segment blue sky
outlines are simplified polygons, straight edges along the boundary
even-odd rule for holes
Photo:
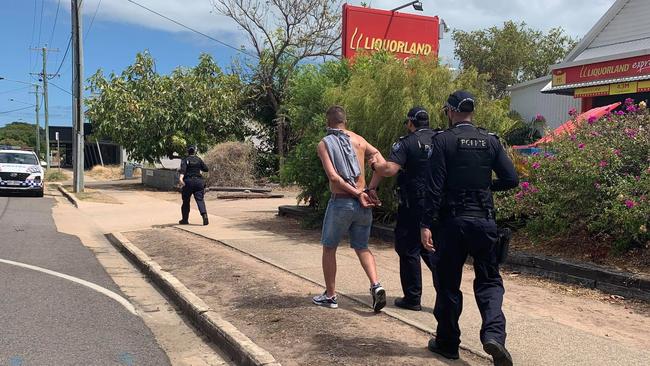
[[[112,71],[118,72],[133,62],[136,52],[149,50],[156,60],[157,71],[165,74],[178,66],[193,66],[202,52],[210,53],[226,69],[236,55],[235,51],[183,29],[176,25],[143,10],[125,0],[83,0],[84,52],[86,78],[102,67],[106,74]],[[0,126],[13,121],[33,122],[35,113],[33,108],[34,98],[28,85],[9,81],[16,80],[28,83],[39,81],[28,74],[40,72],[42,67],[40,51],[29,51],[30,47],[48,46],[59,50],[48,55],[47,71],[53,74],[61,63],[70,33],[70,0],[3,0],[0,39],[3,51],[0,60],[0,76],[8,80],[0,80]],[[506,20],[524,21],[533,27],[544,30],[561,25],[574,37],[583,36],[615,0],[468,0],[461,2],[450,0],[424,0],[424,14],[441,16],[452,29],[473,30],[501,24]],[[246,45],[246,37],[229,20],[212,12],[211,0],[136,0],[144,5],[234,46]],[[50,125],[71,125],[71,96],[50,83],[49,93]],[[66,90],[71,90],[71,53],[59,71],[61,75],[50,82]],[[453,64],[453,45],[448,37],[441,42],[440,55]],[[399,5],[403,1],[367,1],[372,7],[387,9]],[[19,111],[2,113],[20,108],[28,108]],[[357,5],[361,1],[349,1]]]

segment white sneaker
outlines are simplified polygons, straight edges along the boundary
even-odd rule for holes
[[[385,289],[381,286],[382,285],[378,283],[369,289],[373,299],[373,309],[376,313],[380,312],[382,308],[386,307],[386,294]]]
[[[336,295],[329,297],[327,296],[326,292],[322,293],[324,294],[318,295],[312,298],[312,302],[317,305],[330,308],[338,308],[337,297]]]

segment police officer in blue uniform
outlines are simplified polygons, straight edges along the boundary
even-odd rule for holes
[[[434,314],[438,322],[436,336],[428,345],[429,350],[451,359],[457,359],[460,340],[460,330],[458,322],[462,309],[462,294],[460,287],[463,266],[468,255],[472,255],[475,275],[474,286],[475,297],[482,319],[480,335],[484,350],[493,357],[494,364],[500,366],[512,366],[512,358],[505,347],[506,335],[506,320],[501,308],[504,292],[497,256],[499,245],[492,192],[512,189],[518,185],[518,178],[512,162],[508,157],[497,136],[475,126],[472,120],[475,100],[471,94],[465,91],[457,91],[449,96],[444,109],[450,123],[450,128],[434,137],[430,162],[431,167],[423,199],[420,220],[422,245],[428,250],[436,253],[439,258],[434,276],[434,285],[437,292]],[[496,179],[491,175],[496,172]]]
[[[420,243],[420,230],[416,207],[417,203],[417,192],[423,191],[418,185],[424,184],[425,171],[429,168],[429,158],[431,150],[432,138],[438,132],[429,128],[429,113],[422,107],[413,107],[408,113],[404,125],[409,131],[408,135],[400,137],[398,141],[394,143],[389,156],[387,160],[372,165],[375,172],[369,186],[369,190],[372,198],[382,177],[389,177],[399,174],[397,180],[397,194],[399,202],[395,232],[395,249],[400,259],[400,277],[404,296],[395,300],[395,306],[420,312],[422,289],[421,258],[430,270],[434,270],[434,257],[432,253],[424,249]]]
[[[203,225],[209,225],[207,212],[204,199],[205,184],[201,172],[208,172],[208,168],[201,158],[196,156],[196,146],[189,146],[187,150],[188,156],[181,161],[180,174],[180,183],[182,187],[182,204],[181,208],[182,218],[178,223],[185,226],[188,222],[190,207],[190,200],[193,194],[200,213],[203,219]]]

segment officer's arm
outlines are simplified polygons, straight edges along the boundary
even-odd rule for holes
[[[179,171],[180,172],[179,181],[181,185],[182,185],[184,181],[183,180],[186,173],[187,167],[186,159],[182,158],[184,159],[181,159],[181,163]]]
[[[444,140],[443,135],[439,135],[433,139],[432,154],[429,163],[429,168],[423,178],[417,193],[418,199],[418,203],[417,207],[420,225],[422,228],[430,228],[437,225],[445,180],[447,175]]]
[[[337,187],[348,193],[353,195],[358,196],[363,193],[363,189],[358,189],[347,183],[344,179],[340,177],[333,165],[330,158],[326,148],[325,144],[322,140],[318,145],[317,151],[323,167],[330,183],[331,187]]]
[[[493,140],[496,156],[493,167],[492,168],[496,174],[497,178],[492,181],[491,188],[492,191],[505,191],[517,187],[518,183],[518,178],[516,170],[511,160],[507,155],[503,147],[499,142],[498,138],[494,137]]]
[[[391,152],[387,160],[380,164],[375,164],[375,171],[380,175],[384,177],[391,177],[396,175],[402,168],[406,164],[407,158],[407,147],[404,140],[400,140],[395,143],[391,149]]]
[[[205,164],[203,160],[201,160],[201,167],[200,167],[203,172],[208,172],[209,170],[209,169],[206,164]]]

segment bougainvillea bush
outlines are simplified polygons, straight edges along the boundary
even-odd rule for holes
[[[613,250],[623,251],[636,246],[647,246],[650,240],[650,121],[650,114],[644,102],[637,104],[629,98],[619,111],[606,115],[600,119],[592,118],[576,123],[578,128],[570,134],[564,134],[545,146],[546,152],[527,157],[517,157],[521,183],[518,189],[499,195],[497,201],[501,220],[524,222],[526,231],[530,234],[545,237],[553,237],[587,232],[594,240],[610,242]],[[570,113],[575,117],[575,110]]]

